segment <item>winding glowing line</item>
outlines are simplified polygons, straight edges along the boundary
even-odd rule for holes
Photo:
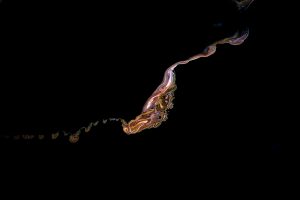
[[[177,66],[187,64],[192,61],[202,58],[208,57],[212,55],[216,52],[217,45],[222,44],[239,45],[243,43],[247,38],[249,34],[248,30],[236,33],[232,36],[215,42],[205,48],[202,52],[191,57],[185,60],[180,61],[175,63],[168,68],[165,72],[161,83],[148,99],[143,106],[142,113],[132,120],[127,123],[124,119],[118,118],[109,118],[102,121],[102,124],[106,124],[107,121],[121,121],[124,132],[129,135],[138,133],[146,129],[156,128],[160,126],[162,122],[167,121],[168,110],[173,108],[174,91],[175,91],[177,87],[175,82],[176,80],[175,71],[174,71]],[[68,136],[71,143],[75,143],[78,142],[81,133],[86,133],[90,132],[92,128],[99,125],[100,121],[92,122],[86,127],[82,127],[74,133],[69,132],[69,133],[63,131],[63,136]],[[239,11],[243,12],[247,9],[254,0],[234,0]],[[17,140],[22,139],[30,139],[37,138],[42,141],[46,136],[43,134],[37,136],[33,135],[24,135],[20,134],[13,137]],[[51,139],[54,140],[58,138],[61,132],[56,132],[51,135]],[[9,136],[4,137],[9,139]]]
[[[205,48],[203,52],[193,56],[185,60],[177,62],[169,67],[165,72],[162,82],[148,99],[145,104],[142,110],[142,113],[128,123],[123,119],[121,119],[122,126],[125,133],[129,135],[138,133],[146,129],[155,128],[161,125],[162,122],[167,120],[168,110],[173,108],[174,91],[175,91],[177,87],[175,82],[176,78],[174,70],[178,66],[187,64],[192,61],[196,60],[200,58],[208,57],[212,55],[216,52],[217,46],[219,44],[225,44],[238,45],[242,44],[249,35],[249,31],[248,30],[241,33],[238,32],[231,37],[220,40],[212,44]]]

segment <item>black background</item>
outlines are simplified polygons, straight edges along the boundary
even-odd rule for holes
[[[249,38],[241,46],[220,45],[215,55],[176,68],[178,88],[175,93],[174,109],[170,111],[168,120],[156,129],[146,130],[134,136],[126,136],[118,122],[101,125],[88,134],[83,135],[78,144],[69,144],[65,139],[54,141],[22,141],[14,142],[27,159],[27,154],[54,160],[58,158],[70,161],[69,169],[80,162],[88,165],[112,167],[108,163],[113,163],[114,167],[140,169],[150,165],[157,169],[165,170],[183,163],[191,169],[201,166],[207,169],[215,168],[217,172],[227,167],[234,171],[239,167],[252,165],[256,166],[273,156],[273,161],[279,163],[296,150],[289,137],[294,133],[291,127],[294,121],[286,112],[290,110],[288,102],[293,100],[293,87],[295,79],[288,77],[294,75],[288,68],[286,37],[282,34],[290,27],[276,11],[274,4],[264,4],[260,1],[254,2],[246,13],[240,15],[232,1],[213,1],[164,4],[160,2],[132,3],[90,3],[79,1],[64,3],[59,2],[19,1],[4,1],[1,5],[1,91],[2,110],[1,131],[2,135],[52,133],[58,130],[72,131],[99,119],[114,117],[120,117],[130,120],[140,114],[143,104],[160,83],[165,69],[172,64],[200,52],[209,44],[246,27],[250,30]],[[9,141],[2,141],[3,145]]]

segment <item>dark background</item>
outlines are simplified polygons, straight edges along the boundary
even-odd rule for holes
[[[160,2],[134,3],[89,3],[81,1],[73,1],[69,3],[32,1],[2,1],[1,6],[1,106],[1,135],[53,133],[58,130],[72,131],[99,119],[114,117],[121,117],[128,120],[135,118],[140,113],[144,103],[160,83],[165,69],[172,64],[200,52],[209,44],[246,27],[250,30],[249,38],[240,46],[223,45],[218,47],[216,54],[206,59],[201,59],[176,68],[178,88],[175,93],[174,107],[169,113],[169,119],[156,129],[146,130],[134,136],[126,136],[118,122],[101,125],[88,134],[82,135],[78,144],[72,145],[65,139],[54,141],[17,141],[21,151],[31,149],[30,154],[38,154],[43,153],[54,159],[67,157],[74,162],[85,162],[90,164],[99,159],[117,161],[122,166],[131,161],[140,165],[160,163],[174,165],[185,163],[193,168],[200,159],[206,168],[229,165],[238,162],[242,165],[258,165],[256,161],[264,161],[270,158],[279,163],[295,152],[296,147],[292,145],[291,138],[294,132],[292,126],[294,119],[285,112],[290,110],[288,101],[293,101],[293,88],[295,79],[288,77],[294,74],[289,70],[290,60],[284,59],[288,53],[286,31],[291,29],[276,10],[276,5],[255,1],[246,13],[240,15],[232,1],[208,1],[164,4]],[[35,144],[29,148],[28,143]]]

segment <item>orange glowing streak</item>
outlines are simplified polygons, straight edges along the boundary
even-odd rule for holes
[[[162,122],[167,120],[167,115],[169,109],[173,108],[174,90],[175,91],[177,87],[175,82],[176,78],[174,70],[177,66],[186,64],[192,61],[200,58],[212,56],[216,51],[218,43],[219,44],[241,45],[248,36],[249,33],[248,30],[242,33],[237,33],[231,37],[220,40],[206,47],[202,53],[198,54],[187,59],[176,63],[170,66],[165,72],[162,82],[148,99],[145,104],[143,108],[142,113],[133,120],[127,123],[124,119],[121,119],[122,126],[125,133],[129,135],[138,133],[146,129],[155,128],[161,125]]]

